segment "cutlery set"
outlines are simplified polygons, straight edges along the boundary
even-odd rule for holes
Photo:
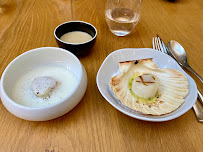
[[[153,37],[152,42],[153,46],[153,50],[154,49],[169,55],[170,56],[174,59],[175,59],[178,64],[184,69],[186,69],[191,72],[203,83],[203,79],[190,67],[187,61],[187,57],[184,49],[179,43],[173,40],[169,41],[168,45],[167,47],[158,35],[156,36],[158,37]],[[194,111],[199,122],[203,122],[203,107],[202,107],[197,100],[193,106]],[[198,94],[198,98],[201,103],[203,104],[203,97],[199,90],[197,90]]]

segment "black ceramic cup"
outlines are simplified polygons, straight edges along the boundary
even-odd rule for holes
[[[60,48],[63,48],[71,52],[77,56],[84,55],[86,55],[91,49],[95,43],[96,42],[97,32],[96,28],[91,24],[83,21],[70,21],[61,24],[57,27],[56,28],[54,32],[54,35],[57,43]],[[92,39],[86,42],[82,43],[69,43],[65,42],[60,39],[62,35],[69,32],[73,32],[74,31],[80,31],[85,32],[91,35],[92,37]]]

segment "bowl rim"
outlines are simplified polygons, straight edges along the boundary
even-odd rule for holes
[[[65,102],[70,98],[72,97],[75,92],[79,87],[80,84],[82,80],[83,68],[81,63],[79,59],[72,53],[64,49],[56,47],[42,47],[38,48],[32,49],[28,51],[21,54],[11,61],[4,70],[0,80],[0,98],[2,99],[3,96],[11,103],[16,106],[23,109],[28,110],[41,110],[51,108],[59,105],[64,102]],[[25,106],[16,102],[9,97],[5,91],[4,87],[3,87],[5,76],[5,75],[7,71],[10,67],[11,66],[18,60],[28,54],[33,52],[40,51],[44,51],[44,49],[50,49],[60,51],[67,53],[73,57],[78,63],[80,68],[80,73],[77,85],[75,87],[71,92],[71,93],[64,98],[55,103],[48,105],[40,107],[33,107]]]
[[[54,31],[54,35],[57,40],[63,43],[71,45],[79,45],[88,43],[95,39],[97,36],[97,28],[96,30],[95,26],[93,26],[93,25],[89,23],[84,21],[76,20],[77,21],[72,21],[64,22],[56,27]],[[66,25],[64,24],[69,24],[70,23],[82,23],[90,25],[92,27],[93,27],[94,31],[95,29],[95,33],[94,37],[91,37],[93,38],[88,41],[81,43],[70,43],[63,41],[57,36],[56,35],[56,30],[61,26]]]

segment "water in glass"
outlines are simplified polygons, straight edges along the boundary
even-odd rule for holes
[[[114,9],[110,9],[106,10],[105,15],[106,21],[109,27],[110,31],[114,34],[118,36],[124,36],[128,34],[134,29],[140,18],[140,14],[137,13],[133,10],[129,8],[112,8]]]

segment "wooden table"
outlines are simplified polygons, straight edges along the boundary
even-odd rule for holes
[[[102,97],[97,88],[96,83],[96,75],[99,68],[106,56],[110,53],[121,48],[152,48],[152,38],[158,34],[166,43],[173,38],[183,45],[187,53],[189,62],[194,69],[203,77],[203,0],[178,0],[175,2],[171,2],[164,0],[144,0],[142,10],[141,19],[136,28],[131,34],[125,37],[115,37],[109,30],[105,21],[104,11],[106,0],[76,0],[73,4],[75,13],[75,19],[82,20],[92,23],[98,29],[98,39],[90,55],[79,58],[86,69],[88,76],[88,85],[86,93],[84,97],[81,101],[72,111],[61,117],[50,121],[42,122],[31,122],[19,119],[8,112],[2,104],[0,104],[0,152],[8,152],[12,151],[25,152],[33,151],[38,152],[103,151],[124,151],[128,152],[135,151],[187,151],[191,152],[196,151],[203,151],[203,125],[196,120],[193,110],[189,110],[186,114],[174,120],[166,122],[158,123],[146,122],[134,119],[125,115],[114,108]],[[1,0],[2,7],[0,14],[0,70],[1,74],[7,65],[16,57],[24,52],[34,48],[48,46],[53,46],[57,47],[54,37],[53,32],[56,26],[63,22],[72,20],[74,16],[71,11],[71,0]],[[203,85],[195,78],[200,90],[203,92]]]

